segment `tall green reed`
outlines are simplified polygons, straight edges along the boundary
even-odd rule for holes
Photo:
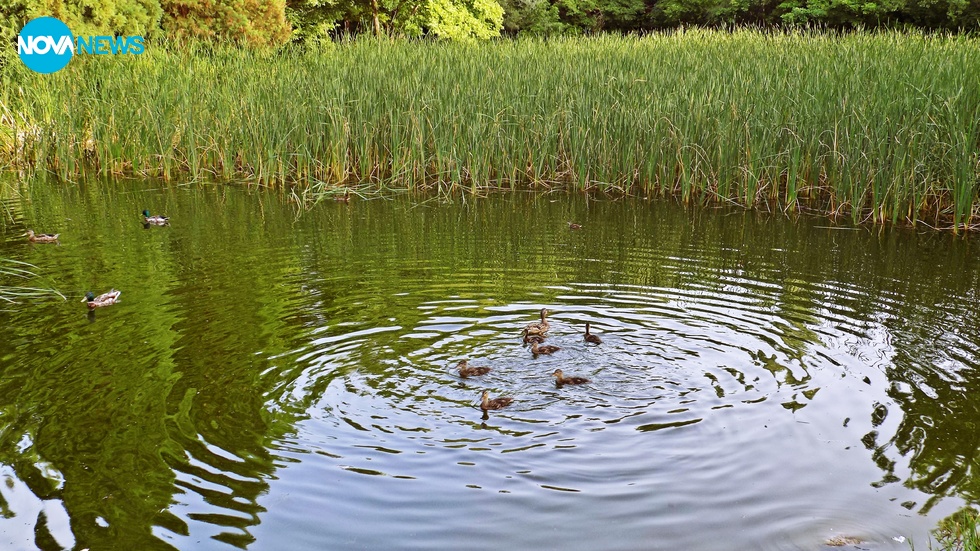
[[[176,51],[151,46],[142,57],[80,57],[56,75],[38,76],[20,68],[18,91],[0,92],[0,113],[9,112],[0,140],[5,160],[19,169],[47,169],[65,177],[91,172],[187,179],[252,180],[268,185],[333,186],[368,183],[387,188],[430,188],[445,192],[503,187],[567,187],[681,196],[685,201],[722,200],[794,210],[802,207],[849,214],[854,220],[946,222],[958,228],[975,225],[980,174],[980,43],[976,38],[899,33],[851,34],[679,31],[644,37],[504,40],[480,45],[359,39],[315,48],[260,52],[218,48]]]

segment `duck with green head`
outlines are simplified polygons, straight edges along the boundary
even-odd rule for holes
[[[121,293],[120,291],[113,289],[96,297],[92,291],[87,292],[81,302],[87,302],[88,309],[93,309],[111,305],[116,303]]]
[[[169,218],[165,216],[157,215],[151,216],[148,209],[144,209],[142,213],[144,224],[149,225],[156,225],[160,226],[169,224]]]

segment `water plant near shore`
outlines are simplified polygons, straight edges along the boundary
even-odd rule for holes
[[[386,188],[432,188],[445,192],[533,186],[675,195],[694,203],[716,200],[788,210],[808,209],[883,222],[923,222],[967,229],[976,223],[980,169],[980,64],[977,38],[890,32],[847,34],[680,31],[643,37],[505,40],[481,45],[400,41],[356,40],[323,47],[262,52],[215,48],[174,51],[155,46],[139,57],[79,58],[59,74],[42,76],[14,66],[0,97],[0,162],[21,170],[46,169],[67,178],[87,172],[187,179],[252,180],[268,185],[296,185],[323,190],[367,182]]]
[[[0,285],[0,304],[6,303],[13,304],[23,300],[34,300],[56,296],[63,300],[67,300],[65,296],[56,290],[22,286]],[[29,270],[36,267],[30,264],[10,259],[0,258],[0,277],[5,277],[27,279],[37,276]]]
[[[980,534],[978,534],[978,512],[971,507],[967,507],[942,520],[933,532],[937,539],[937,547],[933,547],[931,540],[927,549],[935,549],[943,551],[975,551],[980,550]],[[911,545],[912,551],[914,551],[915,546]]]

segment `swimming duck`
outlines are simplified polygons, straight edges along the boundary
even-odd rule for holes
[[[523,341],[524,345],[536,343],[540,344],[544,342],[545,339],[543,335],[529,335],[525,334],[523,337]]]
[[[491,368],[483,366],[468,366],[468,360],[464,359],[457,364],[457,369],[461,378],[466,378],[472,376],[478,376],[483,375],[491,371]]]
[[[560,350],[560,347],[552,345],[541,345],[537,342],[531,342],[531,350],[532,354],[536,356],[540,354],[551,354],[556,351]]]
[[[116,303],[121,293],[120,291],[113,289],[108,292],[100,295],[97,297],[90,291],[86,293],[85,298],[80,302],[87,302],[88,308],[93,309],[106,306],[111,305]]]
[[[570,230],[577,230],[582,228],[582,225],[580,224],[569,221],[568,226]]]
[[[169,218],[165,216],[155,215],[151,217],[149,210],[145,209],[142,212],[144,223],[150,225],[165,225],[169,224]]]
[[[484,390],[482,394],[481,403],[481,409],[485,411],[501,409],[509,405],[513,402],[513,398],[504,396],[490,399],[489,396],[489,391]]]
[[[583,377],[573,376],[568,377],[564,377],[561,369],[556,369],[552,375],[552,376],[556,378],[556,385],[560,387],[565,384],[581,384],[588,383],[589,379]]]
[[[590,333],[590,323],[586,321],[585,327],[585,331],[584,340],[589,343],[593,343],[597,345],[602,343],[600,338],[596,335]]]
[[[30,242],[35,243],[54,243],[58,242],[59,234],[37,234],[32,230],[27,230],[26,236]]]
[[[542,308],[540,312],[541,322],[533,322],[527,325],[522,332],[522,335],[528,336],[533,335],[542,335],[550,329],[550,325],[546,318],[548,311],[546,308]]]
[[[345,188],[344,195],[335,195],[333,200],[340,202],[349,203],[350,199],[350,192],[349,188]]]

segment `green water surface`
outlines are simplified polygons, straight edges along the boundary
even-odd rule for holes
[[[923,548],[937,520],[980,498],[976,472],[980,416],[978,262],[974,239],[895,228],[843,229],[824,219],[788,218],[738,210],[695,210],[659,201],[526,193],[446,200],[407,196],[300,207],[279,192],[237,186],[161,185],[150,182],[12,183],[1,183],[0,258],[33,264],[29,280],[0,274],[0,285],[57,289],[63,296],[0,303],[0,548],[9,549],[591,549],[822,549],[833,536],[856,537],[875,549]],[[562,348],[552,356],[533,357],[518,336],[543,306],[552,311],[549,342]],[[514,397],[514,405],[483,418],[477,403],[483,389]],[[120,303],[89,313],[80,298],[114,288],[121,291]],[[483,378],[459,379],[453,368],[463,357],[494,370]],[[555,368],[592,379],[586,386],[556,388],[550,375]],[[28,229],[61,235],[58,245],[29,244],[22,235]],[[142,209],[172,217],[170,226],[143,228]],[[604,340],[597,348],[581,340],[586,320]]]

